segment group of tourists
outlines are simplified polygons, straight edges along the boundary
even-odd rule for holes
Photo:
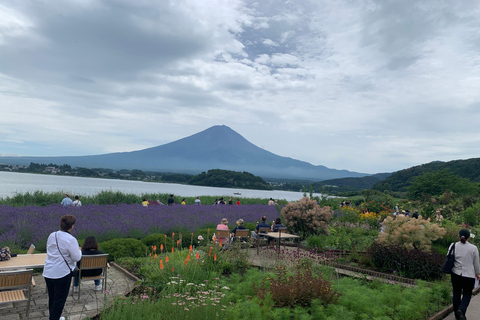
[[[68,193],[66,193],[64,199],[62,199],[61,204],[62,205],[65,207],[71,206],[78,207],[83,205],[79,199],[79,197],[77,194],[74,198],[73,202]]]
[[[252,238],[256,240],[262,235],[259,232],[261,228],[266,229],[272,232],[278,232],[280,228],[284,228],[280,218],[276,218],[276,220],[272,221],[272,225],[266,222],[267,216],[262,216],[260,222],[256,226],[255,230],[251,234]],[[242,230],[246,229],[243,224],[244,224],[244,219],[240,219],[236,221],[237,226],[232,230],[230,234],[231,242],[233,242],[235,238],[237,230]],[[223,218],[220,224],[217,225],[216,230],[229,230],[228,225],[228,218]],[[218,237],[214,234],[214,241],[221,243],[219,244],[224,244],[227,239],[226,237]]]

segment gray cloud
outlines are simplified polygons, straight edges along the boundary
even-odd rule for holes
[[[243,0],[121,1],[68,1],[52,0],[47,2],[27,2],[7,1],[0,8],[0,153],[31,155],[76,155],[135,150],[176,140],[218,124],[228,125],[254,143],[272,152],[331,167],[371,173],[396,170],[426,162],[478,156],[480,139],[475,130],[480,113],[480,95],[477,84],[480,79],[480,64],[477,57],[480,46],[478,19],[480,8],[479,2],[424,1],[418,2],[368,0],[338,2],[325,0],[263,1]]]

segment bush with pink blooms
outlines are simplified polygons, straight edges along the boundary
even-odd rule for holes
[[[311,200],[305,196],[298,202],[291,202],[282,209],[281,214],[289,231],[298,234],[303,239],[310,235],[314,235],[328,232],[328,224],[332,217],[332,213],[330,207],[327,206],[323,207],[319,206],[315,200]]]

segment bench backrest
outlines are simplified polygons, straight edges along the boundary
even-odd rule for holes
[[[219,238],[229,238],[230,232],[229,230],[219,230],[217,229],[215,233],[216,237]]]
[[[33,272],[31,268],[26,270],[20,270],[8,271],[0,272],[0,289],[11,289],[17,287],[23,287],[30,286],[32,278]]]
[[[80,269],[84,270],[89,269],[93,269],[106,268],[107,266],[108,254],[99,254],[97,255],[83,255],[81,261],[80,265]]]
[[[261,227],[260,229],[259,227],[258,234],[262,234],[263,232],[263,234],[267,233],[271,231],[271,229],[266,227]]]
[[[235,237],[248,237],[249,233],[249,230],[247,229],[237,229],[235,233]]]

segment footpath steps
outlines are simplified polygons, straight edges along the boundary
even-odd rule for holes
[[[102,292],[94,291],[94,281],[83,281],[80,299],[78,299],[78,294],[73,294],[71,289],[65,305],[64,311],[62,315],[69,320],[79,320],[94,316],[103,311],[104,307],[113,301],[116,296],[124,295],[130,292],[135,285],[135,279],[130,276],[114,264],[108,269],[107,286],[106,293]],[[48,320],[48,295],[46,291],[45,281],[41,274],[34,274],[36,286],[32,288],[32,295],[30,311],[30,319]],[[26,319],[26,302],[21,302],[17,303],[12,303],[0,306],[0,319],[5,320],[15,320]]]

